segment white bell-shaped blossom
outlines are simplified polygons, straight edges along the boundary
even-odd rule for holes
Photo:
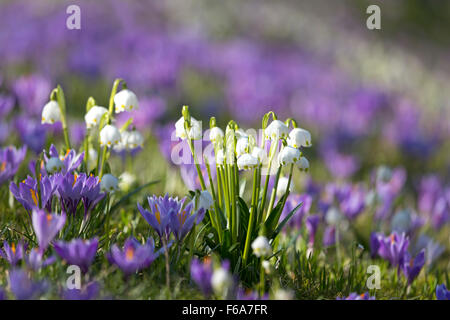
[[[112,192],[118,190],[118,182],[119,182],[117,178],[111,174],[106,174],[101,178],[100,187],[101,191],[104,192]]]
[[[250,154],[247,153],[240,156],[237,160],[237,165],[240,171],[241,170],[249,170],[253,169],[257,167],[259,163],[258,159]]]
[[[210,210],[212,209],[214,204],[212,196],[209,191],[205,190],[204,190],[200,192],[200,194],[195,196],[194,199],[194,204],[198,205],[197,206],[197,210],[203,209],[206,210]]]
[[[245,137],[241,137],[243,138],[239,138],[236,143],[236,153],[237,157],[240,157],[242,155],[246,153],[248,153],[249,143],[249,139]]]
[[[294,128],[289,134],[289,136],[287,140],[289,146],[294,147],[292,148],[308,147],[312,146],[311,139],[311,135],[307,130],[300,128]]]
[[[272,140],[276,141],[282,138],[287,138],[289,131],[289,129],[287,125],[283,122],[279,120],[274,120],[269,124],[265,130],[265,136],[266,140]]]
[[[135,149],[139,147],[142,148],[144,143],[144,138],[140,132],[136,130],[133,130],[128,133],[128,136],[126,140],[126,148],[130,150],[131,150]]]
[[[217,127],[214,127],[210,129],[209,137],[211,142],[220,144],[223,142],[224,134],[223,130],[221,128]]]
[[[259,236],[252,242],[251,246],[253,250],[253,253],[258,257],[267,257],[271,255],[272,253],[272,248],[269,243],[268,239],[264,236]]]
[[[57,157],[53,157],[49,159],[46,164],[46,171],[51,174],[61,171],[64,167],[64,163]]]
[[[259,160],[259,162],[263,164],[266,163],[267,159],[268,159],[267,154],[265,150],[259,147],[255,146],[253,149],[251,154]]]
[[[106,125],[100,132],[100,145],[103,146],[112,147],[118,145],[121,141],[121,134],[120,132],[115,126],[111,125]]]
[[[89,129],[98,126],[100,123],[102,116],[108,112],[108,111],[105,107],[99,106],[93,106],[87,113],[85,116],[86,127]]]
[[[41,122],[43,124],[53,124],[57,122],[61,121],[61,111],[59,105],[57,101],[51,100],[44,107],[42,111],[42,115]]]
[[[280,198],[286,193],[287,189],[287,187],[289,179],[286,177],[280,177],[278,182],[276,195]],[[291,187],[290,185],[289,191],[291,191]]]
[[[296,163],[296,164],[300,171],[305,171],[306,173],[309,169],[309,162],[306,158],[302,156]]]
[[[281,165],[283,166],[296,163],[300,158],[301,154],[300,150],[290,146],[285,146],[280,152],[278,156],[278,160]]]
[[[184,124],[185,121],[183,116],[175,123],[176,133],[176,137],[183,139],[183,140],[189,137],[190,139],[195,140],[201,140],[202,138],[202,127],[201,122],[197,120],[193,117],[190,118],[191,127],[189,129],[185,129]]]
[[[136,176],[133,174],[126,171],[119,176],[119,180],[118,187],[122,190],[126,192],[130,190],[130,189],[136,181]]]
[[[214,270],[213,274],[211,278],[211,285],[215,293],[223,297],[227,295],[228,290],[230,289],[233,284],[233,279],[230,273],[227,269],[221,267],[215,270]]]
[[[118,113],[126,111],[131,111],[139,108],[139,103],[137,97],[134,92],[128,89],[124,89],[119,92],[115,94],[114,98],[115,108],[115,112]]]

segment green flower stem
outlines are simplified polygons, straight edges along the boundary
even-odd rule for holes
[[[274,204],[277,190],[279,178],[281,173],[282,166],[279,166],[276,176],[274,185],[268,207],[267,214],[270,214],[271,210],[272,211]]]
[[[263,258],[261,258],[260,261],[260,283],[259,287],[260,291],[260,297],[264,297],[263,296],[265,293],[265,270],[263,266]]]
[[[261,203],[260,207],[260,211],[262,215],[261,220],[261,222],[264,222],[267,215],[267,210],[266,212],[265,207],[267,196],[268,186],[270,178],[270,174],[272,167],[273,158],[274,154],[274,151],[276,144],[272,143],[270,147],[269,154],[269,160],[268,171],[266,176],[265,185],[263,191]]]
[[[105,164],[107,156],[107,146],[104,146],[101,160],[101,165],[100,169],[99,178],[102,178],[104,171]]]
[[[192,156],[193,156],[194,163],[198,174],[202,191],[206,190],[206,186],[204,180],[199,163],[198,162],[194,146],[192,140],[193,139],[187,138],[188,144],[190,148]]]
[[[254,224],[255,218],[255,213],[257,205],[258,193],[257,195],[258,186],[257,188],[258,176],[258,170],[256,169],[254,170],[253,181],[253,189],[252,194],[251,207],[247,232],[244,250],[243,255],[243,265],[245,266],[247,262],[250,247],[251,243]]]
[[[63,134],[67,150],[71,149],[70,141],[69,139],[67,123],[66,116],[66,109],[64,93],[59,84],[56,89],[52,91],[51,96],[51,98],[54,98],[54,93],[56,93],[56,97],[60,110],[61,116],[61,120],[63,132]]]
[[[231,211],[232,221],[231,225],[232,239],[233,243],[237,241],[238,229],[237,221],[236,202],[236,196],[235,179],[234,175],[235,175],[234,165],[230,165],[229,168],[229,183],[231,194],[230,201],[231,199]]]
[[[219,242],[223,241],[222,240],[222,232],[221,223],[218,216],[219,212],[218,208],[218,204],[215,191],[214,188],[214,183],[212,179],[211,173],[210,166],[208,162],[205,157],[205,165],[207,169],[210,184],[212,197],[213,198],[214,206],[214,215],[209,209],[210,219],[213,226],[217,231],[219,238]]]
[[[283,200],[283,202],[281,208],[279,212],[279,215],[281,215],[290,192],[290,186],[292,178],[293,172],[294,164],[291,164],[290,171],[288,179],[287,187],[286,188],[286,195]]]

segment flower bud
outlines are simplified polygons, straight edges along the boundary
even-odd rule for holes
[[[279,120],[273,120],[268,126],[265,130],[265,136],[266,140],[274,140],[276,141],[282,138],[286,138],[288,136],[289,130],[288,126],[286,124]]]
[[[97,106],[93,106],[87,113],[85,116],[86,127],[89,129],[98,126],[101,120],[102,116],[108,112],[108,111],[105,107]]]
[[[296,163],[296,164],[300,171],[305,171],[306,173],[309,169],[309,161],[304,157],[300,157],[300,158]]]
[[[114,98],[115,108],[115,112],[118,113],[126,111],[131,111],[137,109],[138,109],[139,105],[137,97],[131,90],[127,89],[124,89],[119,92],[115,94]]]
[[[253,253],[258,257],[267,257],[271,255],[272,253],[272,248],[269,243],[268,239],[264,236],[259,236],[252,242],[251,246],[253,250]]]
[[[210,135],[209,133],[210,141],[212,141],[214,143],[221,143],[223,142],[224,132],[218,127],[214,127],[210,129]]]
[[[190,121],[191,127],[186,129],[185,130],[184,124],[185,126],[185,121],[184,117],[182,117],[175,123],[176,133],[176,137],[183,139],[183,140],[189,137],[190,139],[195,140],[201,140],[202,138],[202,129],[201,122],[197,121],[194,117],[190,117]],[[186,134],[187,131],[187,136]]]
[[[300,128],[294,128],[289,134],[289,136],[287,140],[289,146],[294,147],[292,148],[308,147],[312,146],[311,141],[311,135],[307,130]]]
[[[278,160],[280,164],[284,166],[289,164],[293,164],[297,162],[300,159],[301,155],[300,150],[289,146],[285,146],[281,151],[278,156]]]
[[[44,107],[42,111],[42,115],[41,122],[43,124],[53,124],[56,122],[61,121],[61,113],[59,105],[57,101],[51,100]]]
[[[118,179],[111,174],[106,174],[101,178],[100,187],[101,191],[104,192],[112,192],[118,190]]]
[[[100,135],[100,145],[103,146],[107,146],[108,148],[114,146],[118,145],[121,141],[121,136],[120,132],[115,126],[111,125],[107,125],[101,130]]]

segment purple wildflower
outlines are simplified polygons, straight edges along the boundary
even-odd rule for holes
[[[209,297],[212,292],[211,280],[213,272],[211,258],[205,258],[203,262],[200,262],[197,258],[193,258],[191,264],[190,272],[193,280],[198,286],[204,295],[204,296]]]
[[[32,217],[32,223],[38,242],[40,251],[43,253],[50,243],[60,230],[63,228],[66,221],[66,216],[63,212],[61,215],[55,214],[48,214],[42,210],[33,210]]]
[[[92,300],[96,299],[98,295],[100,290],[100,286],[98,282],[94,281],[92,281],[87,284],[80,289],[69,289],[65,290],[63,294],[63,298],[66,300]]]
[[[25,256],[25,261],[28,267],[36,271],[42,269],[40,268],[45,267],[52,264],[56,262],[56,258],[57,257],[53,256],[48,257],[50,258],[44,259],[44,254],[37,248],[35,248],[31,250],[29,254]]]
[[[81,164],[83,160],[84,156],[84,152],[77,154],[75,150],[71,149],[68,149],[66,153],[63,155],[59,155],[59,154],[55,146],[52,144],[49,149],[49,155],[48,157],[46,153],[44,153],[44,157],[46,164],[50,158],[56,158],[60,159],[63,163],[64,167],[61,171],[62,175],[63,174],[69,173],[77,169]]]
[[[370,296],[368,292],[362,294],[358,294],[354,292],[355,293],[351,293],[348,297],[344,298],[342,298],[338,297],[337,300],[375,300],[375,297]]]
[[[407,252],[405,252],[401,267],[404,274],[407,279],[408,283],[409,286],[413,281],[419,274],[421,270],[425,263],[425,250],[423,250],[419,252],[419,253],[415,258],[411,258],[410,254]]]
[[[450,300],[450,291],[446,288],[445,284],[441,284],[436,286],[436,296],[437,300]]]
[[[394,232],[390,236],[386,237],[378,237],[379,242],[378,255],[384,259],[389,261],[392,266],[399,266],[402,264],[405,253],[408,249],[409,245],[409,238],[403,233],[399,235],[398,233]]]
[[[15,175],[20,165],[25,157],[27,150],[26,146],[21,147],[23,148],[17,149],[12,146],[10,146],[0,150],[0,185],[9,180]]]
[[[70,242],[57,241],[54,245],[54,249],[59,256],[70,265],[76,265],[80,267],[81,271],[85,273],[87,272],[95,257],[97,251],[98,245],[98,240],[99,239],[95,238],[87,241],[80,239],[75,239]]]
[[[311,215],[306,218],[306,228],[308,229],[309,237],[309,245],[314,245],[315,237],[320,220],[320,217],[317,215]]]
[[[4,243],[3,250],[0,250],[0,256],[7,260],[12,266],[16,265],[18,262],[24,258],[27,245],[21,241],[20,240],[16,247],[14,242],[10,244],[6,241],[4,241]]]
[[[48,284],[44,281],[33,281],[26,272],[20,269],[14,269],[10,271],[9,278],[9,284],[11,291],[18,300],[25,300],[36,299],[40,295],[46,292],[48,288]]]
[[[323,244],[325,247],[332,246],[336,243],[336,227],[334,226],[329,226],[325,229],[323,237]]]
[[[113,245],[110,252],[108,255],[109,262],[116,265],[124,272],[125,276],[127,276],[132,274],[147,267],[160,255],[162,251],[161,249],[155,252],[155,247],[153,239],[149,238],[146,244],[142,245],[134,238],[132,237],[126,240],[124,245],[123,250],[119,249],[117,245]]]

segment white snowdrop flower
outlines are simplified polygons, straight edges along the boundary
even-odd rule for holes
[[[121,190],[126,191],[130,190],[130,189],[136,181],[136,176],[126,171],[119,176],[119,181],[118,186]]]
[[[269,124],[265,130],[265,134],[266,140],[278,140],[281,138],[285,138],[288,136],[289,130],[288,126],[286,124],[279,120],[274,120]]]
[[[101,130],[100,135],[100,145],[110,147],[118,145],[121,141],[121,134],[120,132],[115,126],[111,125],[107,125]]]
[[[343,218],[342,214],[340,212],[337,208],[333,207],[331,207],[327,210],[325,218],[327,224],[334,225],[338,225],[341,221]]]
[[[129,136],[130,132],[126,130],[125,130],[121,132],[120,133],[121,138],[119,142],[119,143],[113,146],[113,150],[116,152],[121,152],[126,150],[127,148],[127,143]]]
[[[216,159],[216,163],[219,165],[223,165],[224,163],[225,157],[224,150],[222,149],[218,149],[220,150],[217,150]]]
[[[59,105],[57,101],[51,100],[44,107],[42,111],[42,115],[41,122],[43,124],[53,124],[57,122],[61,121],[61,111]]]
[[[108,112],[108,111],[105,107],[99,106],[93,106],[87,113],[85,116],[86,127],[89,129],[98,126],[101,120],[102,116]]]
[[[184,122],[184,117],[182,117],[175,123],[176,133],[176,137],[180,138],[184,140],[185,139],[189,136],[190,139],[195,140],[201,140],[202,138],[202,129],[201,122],[197,120],[193,117],[190,118],[191,126],[192,127],[186,130],[185,131]],[[188,135],[187,137],[186,132],[187,130]]]
[[[115,94],[114,98],[115,108],[115,112],[118,113],[126,111],[131,111],[137,109],[138,109],[139,105],[137,97],[134,92],[128,89],[124,89],[119,92]]]
[[[280,177],[278,182],[277,189],[277,193],[276,193],[279,198],[283,196],[286,192],[287,191],[287,187],[289,179],[286,177]],[[290,189],[291,191],[291,188]]]
[[[309,169],[309,162],[306,158],[302,156],[296,163],[296,164],[300,171],[305,171],[306,173]]]
[[[307,130],[300,128],[294,128],[289,134],[289,136],[287,140],[289,146],[294,147],[292,148],[308,147],[312,146],[311,139],[311,135]]]
[[[57,157],[53,157],[49,159],[46,164],[46,171],[51,174],[61,171],[64,167],[64,165],[62,161]]]
[[[88,161],[88,171],[90,171],[96,167],[97,165],[98,158],[98,154],[96,150],[94,148],[90,148],[89,151],[88,156],[89,154]]]
[[[203,190],[205,191],[201,191],[199,195],[196,195],[194,199],[194,204],[197,204],[197,208],[198,210],[201,209],[208,210],[212,209],[214,204],[212,196],[207,190]]]
[[[209,137],[211,142],[221,144],[223,141],[224,133],[222,129],[218,127],[214,127],[210,129]]]
[[[247,153],[240,156],[237,160],[237,165],[239,169],[240,170],[248,170],[256,168],[259,163],[258,159],[255,157]]]
[[[231,275],[229,271],[224,268],[220,267],[221,268],[215,269],[211,279],[211,284],[214,290],[218,295],[225,296],[233,284],[233,280]]]
[[[272,268],[270,262],[268,260],[264,260],[263,262],[262,260],[262,267],[264,268],[265,272],[265,273],[270,274],[272,270]]]
[[[264,236],[259,236],[252,242],[251,246],[253,250],[253,253],[258,257],[266,257],[271,255],[272,253],[272,248],[269,243],[268,239]]]
[[[142,135],[139,131],[135,130],[131,130],[133,131],[129,132],[125,142],[127,142],[125,144],[126,148],[131,150],[139,147],[143,148],[144,139]]]
[[[275,291],[274,295],[274,299],[277,300],[292,300],[294,297],[294,292],[291,290],[279,289]]]
[[[278,160],[281,165],[285,166],[289,164],[293,164],[297,162],[300,158],[301,154],[300,150],[293,147],[287,146],[285,146],[280,152],[278,156]]]
[[[101,178],[100,187],[101,191],[104,192],[112,192],[118,190],[118,179],[111,174],[106,174]]]
[[[244,137],[243,138],[239,138],[236,143],[236,153],[237,157],[239,157],[244,154],[247,153],[248,153],[249,143],[249,142],[248,138]]]
[[[259,160],[259,162],[263,164],[266,163],[267,159],[267,155],[264,149],[255,146],[252,151],[252,156],[253,156]]]
[[[242,129],[240,128],[236,130],[235,129],[235,134],[237,139],[246,138],[248,139],[249,135]]]

